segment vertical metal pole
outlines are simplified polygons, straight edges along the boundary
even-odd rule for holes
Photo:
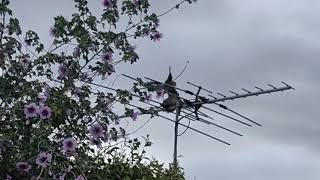
[[[180,108],[180,102],[178,98],[177,97],[176,110],[176,116],[175,123],[174,138],[174,147],[173,162],[174,167],[177,167],[177,148],[178,134],[179,118],[181,106]]]

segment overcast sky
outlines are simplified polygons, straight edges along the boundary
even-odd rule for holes
[[[201,85],[213,91],[228,94],[229,89],[240,93],[242,87],[253,91],[255,86],[267,88],[265,84],[270,83],[281,87],[280,81],[284,81],[295,87],[297,91],[291,91],[227,102],[225,104],[264,125],[261,127],[248,128],[216,115],[210,113],[218,122],[243,134],[243,137],[238,137],[222,130],[193,122],[192,126],[231,143],[228,147],[189,130],[179,139],[178,154],[182,156],[179,160],[185,169],[187,179],[208,180],[212,179],[227,180],[237,179],[242,180],[318,180],[320,176],[320,124],[318,115],[319,109],[320,45],[320,1],[316,0],[209,0],[200,0],[192,5],[186,5],[162,18],[159,29],[163,34],[163,39],[159,42],[144,40],[136,42],[137,48],[140,55],[140,61],[133,66],[123,65],[118,71],[141,77],[146,76],[158,79],[165,79],[169,64],[172,68],[175,76],[183,69],[186,60],[191,61],[185,72],[178,81],[178,87],[193,89],[185,83],[190,81]],[[16,11],[15,15],[19,17],[23,28],[37,30],[44,41],[48,42],[48,30],[53,22],[52,17],[60,14],[69,15],[73,9],[72,0],[12,0],[12,8]],[[162,119],[155,119],[135,136],[150,134],[154,144],[149,150],[149,154],[164,162],[172,161],[173,129],[173,124]],[[174,0],[151,0],[154,9],[159,13],[179,2]],[[101,11],[100,2],[92,0],[90,6],[97,12]],[[141,117],[137,123],[131,125],[131,129],[138,127],[147,119]],[[128,80],[120,77],[115,85],[127,85]],[[210,107],[220,110],[212,105]]]

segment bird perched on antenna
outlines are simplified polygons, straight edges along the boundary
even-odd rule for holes
[[[171,68],[169,66],[169,74],[166,81],[165,82],[163,86],[164,91],[168,94],[168,98],[165,99],[161,104],[161,105],[165,110],[169,112],[173,112],[176,108],[176,105],[178,98],[179,95],[175,88],[176,87],[176,83],[173,79],[171,72]]]

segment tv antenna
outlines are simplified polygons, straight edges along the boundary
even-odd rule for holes
[[[157,101],[150,99],[146,99],[146,97],[139,93],[140,89],[133,89],[133,92],[127,92],[133,97],[137,98],[142,102],[150,106],[148,109],[129,103],[126,104],[140,110],[141,115],[151,114],[153,116],[157,116],[174,123],[173,165],[177,166],[178,137],[184,134],[188,130],[190,130],[210,138],[216,141],[229,146],[231,144],[226,141],[211,135],[198,129],[191,127],[190,122],[193,121],[211,125],[238,136],[243,136],[243,135],[235,131],[213,122],[215,119],[203,112],[202,109],[204,109],[219,115],[248,127],[258,126],[262,126],[261,124],[220,103],[227,101],[250,97],[257,96],[290,90],[296,90],[291,86],[281,80],[282,86],[278,87],[268,84],[269,89],[264,89],[256,86],[254,90],[250,91],[246,89],[242,88],[243,93],[239,93],[232,91],[228,92],[232,95],[227,95],[220,93],[216,93],[218,96],[213,95],[213,92],[191,82],[186,83],[194,87],[198,90],[195,92],[177,87],[175,82],[161,82],[147,77],[141,78],[135,78],[125,74],[121,74],[125,77],[135,81],[135,85],[147,90],[143,93],[152,92],[158,90],[162,90],[170,96],[162,102]],[[116,89],[104,85],[92,82],[81,80],[81,81],[91,85],[117,92],[120,90]],[[230,113],[235,115],[231,116],[208,107],[208,105],[212,104]],[[162,112],[173,114],[175,115],[175,120],[161,114]],[[168,99],[172,101],[170,109],[165,107],[164,102]],[[177,92],[182,92],[193,97],[192,99],[183,97]],[[179,135],[179,125],[187,128]],[[186,124],[181,123],[181,119],[188,119],[190,123]],[[130,115],[125,114],[122,116],[118,116],[117,119],[130,117]],[[199,94],[202,92],[206,92],[208,97],[202,96]],[[61,81],[53,79],[51,80],[61,83]]]
[[[261,124],[220,103],[227,101],[256,96],[286,91],[294,88],[281,80],[282,86],[278,87],[268,84],[269,89],[265,89],[255,86],[255,90],[249,90],[242,88],[243,92],[239,93],[233,91],[229,91],[230,95],[219,93],[215,96],[213,92],[201,86],[191,82],[187,82],[188,85],[196,88],[196,92],[180,88],[176,86],[176,82],[173,83],[168,81],[164,82],[158,81],[148,77],[140,78],[135,78],[125,74],[121,74],[125,77],[135,81],[136,85],[141,86],[149,90],[160,89],[165,91],[169,97],[161,103],[157,101],[151,100],[148,104],[152,106],[155,112],[148,112],[148,110],[131,104],[128,104],[139,109],[144,114],[154,113],[157,116],[170,121],[174,123],[174,133],[173,156],[173,164],[177,166],[178,148],[178,137],[184,133],[188,129],[194,131],[226,145],[230,145],[230,143],[203,132],[190,126],[190,121],[195,121],[209,125],[212,125],[236,135],[242,136],[242,134],[215,123],[207,119],[213,120],[214,119],[200,110],[205,109],[246,126],[252,127],[253,126],[262,126]],[[212,104],[237,116],[236,118],[208,107],[206,106]],[[161,112],[165,112],[175,114],[175,120],[159,114]],[[166,107],[165,103],[170,97],[173,102],[172,104],[175,108],[169,107],[171,108]],[[195,98],[188,99],[180,95],[178,92],[181,92],[192,96]],[[179,134],[179,125],[187,128],[183,133]],[[183,118],[189,119],[189,124],[187,125],[180,122]],[[207,97],[200,95],[201,91],[208,93]],[[170,73],[168,79],[173,81],[171,76]],[[151,103],[161,104],[157,106]]]

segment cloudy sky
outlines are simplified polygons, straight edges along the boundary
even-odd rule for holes
[[[226,146],[189,130],[179,140],[178,152],[180,156],[179,160],[185,169],[187,179],[207,180],[211,179],[236,180],[299,180],[303,179],[316,180],[320,179],[320,140],[320,124],[318,116],[319,111],[320,87],[319,83],[320,51],[320,1],[314,0],[240,0],[199,0],[196,4],[182,6],[180,9],[161,18],[160,29],[164,36],[162,40],[156,43],[146,40],[136,42],[137,49],[140,55],[141,60],[133,66],[122,65],[119,71],[136,76],[147,76],[156,79],[165,79],[169,65],[176,76],[183,68],[186,61],[191,61],[185,72],[178,81],[178,87],[193,89],[185,83],[190,81],[201,85],[215,92],[226,93],[230,90],[241,92],[241,88],[253,90],[255,86],[267,88],[266,84],[271,83],[277,86],[281,86],[280,81],[285,81],[295,87],[297,91],[288,91],[269,95],[236,100],[224,104],[261,123],[262,127],[246,127],[214,114],[210,114],[217,122],[244,134],[242,138],[216,128],[192,122],[192,126],[231,143],[231,146]],[[53,22],[52,17],[61,14],[69,16],[73,9],[72,0],[13,0],[12,5],[16,16],[20,18],[22,26],[26,29],[32,29],[38,31],[43,40],[48,42],[48,30]],[[136,136],[151,134],[154,144],[149,150],[150,155],[164,162],[170,162],[172,158],[173,132],[173,124],[162,119],[153,119],[145,128],[138,132]],[[150,0],[155,12],[162,12],[176,4],[177,0]],[[101,11],[100,2],[92,0],[90,6],[97,12]],[[116,85],[129,87],[128,82],[125,78],[119,78]],[[147,120],[141,117],[138,122],[129,126],[133,130]],[[213,109],[220,110],[214,106],[210,105]]]

